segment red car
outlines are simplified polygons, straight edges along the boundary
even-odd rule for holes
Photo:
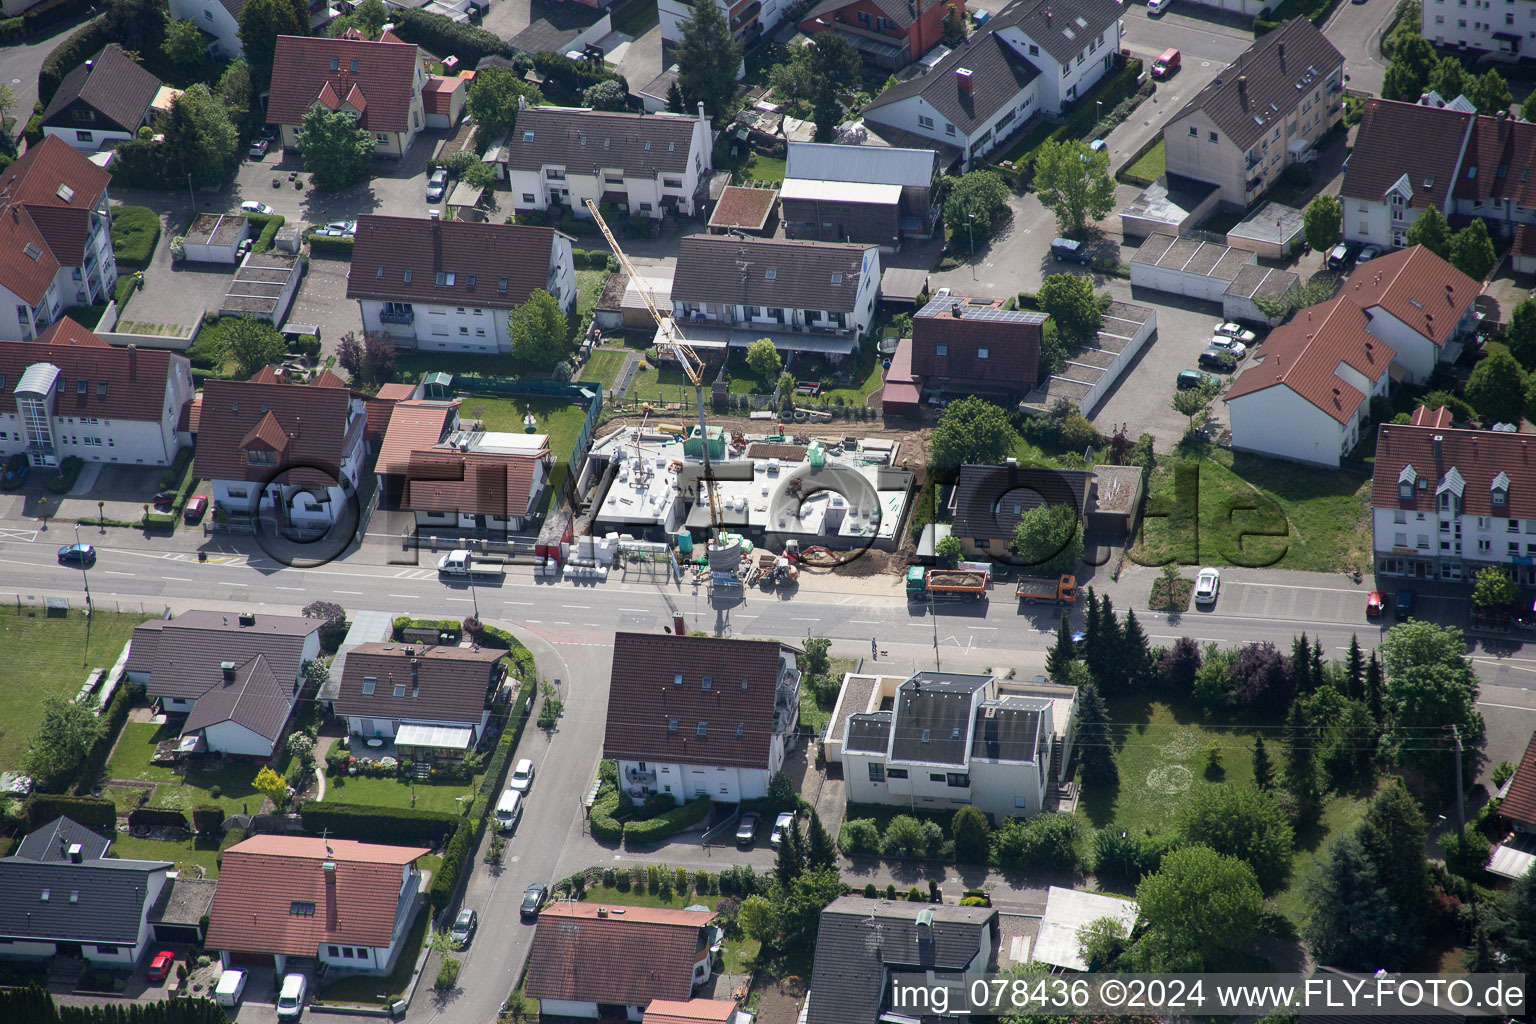
[[[206,510],[208,501],[207,497],[203,495],[196,495],[189,499],[184,510],[184,522],[189,525],[198,522]]]
[[[175,959],[173,952],[166,950],[162,950],[153,957],[147,972],[148,980],[155,982],[163,982],[168,977]]]
[[[1368,617],[1377,617],[1382,614],[1384,607],[1384,597],[1380,591],[1372,591],[1367,598],[1366,610]]]

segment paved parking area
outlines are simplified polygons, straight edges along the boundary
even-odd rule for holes
[[[138,321],[192,326],[206,310],[208,316],[216,316],[233,279],[235,266],[215,263],[170,263],[168,236],[160,244],[151,266],[145,270],[143,287],[129,301],[119,323]]]
[[[328,193],[309,188],[298,154],[275,149],[258,161],[245,160],[239,167],[233,185],[228,191],[228,209],[237,209],[242,201],[254,200],[267,204],[293,224],[308,225],[376,213],[406,216],[424,216],[430,207],[425,198],[428,162],[437,146],[448,133],[444,129],[423,130],[404,160],[378,160],[369,166],[370,179],[340,192]],[[306,187],[297,190],[288,179],[291,172],[298,172]]]
[[[289,322],[316,324],[320,327],[323,354],[334,354],[339,337],[349,331],[362,332],[362,324],[359,309],[355,301],[346,298],[346,286],[350,263],[346,256],[334,254],[315,254],[311,256],[308,272],[288,314]]]

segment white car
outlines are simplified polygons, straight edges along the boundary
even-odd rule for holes
[[[1382,249],[1375,245],[1366,245],[1360,251],[1356,259],[1357,264],[1366,262],[1382,255]]]
[[[1242,328],[1240,324],[1233,322],[1222,322],[1215,326],[1213,330],[1215,335],[1227,337],[1247,345],[1251,345],[1257,340],[1256,335],[1253,331]]]
[[[274,212],[273,208],[263,203],[256,201],[244,201],[241,206],[241,213],[252,213],[271,216]]]
[[[1218,570],[1208,567],[1201,569],[1197,576],[1194,589],[1194,599],[1197,604],[1207,605],[1215,603],[1219,589],[1220,579]]]
[[[771,848],[778,849],[791,823],[794,819],[794,812],[785,812],[778,813],[770,837]]]
[[[1247,347],[1243,342],[1221,335],[1215,335],[1208,342],[1208,347],[1229,353],[1240,360],[1246,353]]]
[[[535,777],[535,768],[531,759],[525,758],[518,761],[509,780],[509,789],[521,792],[525,792],[530,789]]]
[[[297,1019],[302,1013],[306,990],[306,980],[304,974],[290,973],[284,977],[276,1004],[276,1013],[279,1019]]]
[[[1172,0],[1148,0],[1147,7],[1147,11],[1149,15],[1159,15],[1165,12],[1171,6]]]

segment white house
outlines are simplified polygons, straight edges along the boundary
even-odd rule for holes
[[[374,137],[376,156],[402,159],[427,121],[423,96],[429,77],[417,46],[400,42],[392,36],[376,41],[348,38],[282,36],[277,37],[266,120],[279,126],[283,148],[294,150],[304,115],[317,105],[327,110],[345,112]]]
[[[169,10],[172,19],[190,21],[209,37],[208,51],[211,56],[233,58],[243,54],[243,43],[240,36],[239,16],[245,5],[245,0],[169,0]]]
[[[503,651],[490,648],[447,647],[385,642],[358,643],[349,651],[334,706],[336,713],[345,718],[350,736],[392,740],[402,756],[419,760],[460,759],[477,749],[490,717],[490,703],[504,678]]]
[[[1395,361],[1404,379],[1411,383],[1424,383],[1437,364],[1454,362],[1461,355],[1465,342],[1474,332],[1478,319],[1475,302],[1482,285],[1420,245],[1381,256],[1357,266],[1340,293],[1369,316],[1367,331],[1396,351]]]
[[[1536,38],[1536,6],[1527,3],[1495,5],[1482,0],[1470,7],[1450,0],[1424,0],[1421,11],[1421,29],[1423,37],[1437,46],[1493,55],[1493,60],[1508,61],[1530,58],[1536,50],[1531,41]]]
[[[210,915],[205,948],[219,950],[224,966],[251,964],[274,966],[278,977],[285,973],[290,957],[317,961],[326,968],[382,975],[392,971],[418,909],[418,894],[423,877],[415,862],[430,851],[420,848],[379,845],[332,838],[258,834],[223,851],[219,881]]]
[[[76,956],[102,968],[134,967],[154,942],[150,912],[175,866],[171,862],[121,859],[107,856],[110,840],[64,816],[28,833],[11,856],[0,859],[0,887],[8,896],[0,905],[0,958],[41,959],[60,954]]]
[[[1371,398],[1387,395],[1395,350],[1372,335],[1368,313],[1342,296],[1302,311],[1291,322],[1271,332],[1260,354],[1233,382],[1226,395],[1234,448],[1332,467],[1357,444],[1368,424]]]
[[[1354,152],[1340,189],[1344,238],[1357,242],[1395,248],[1406,245],[1406,231],[1424,210],[1433,208],[1449,218],[1453,211],[1453,190],[1477,118],[1474,113],[1453,107],[1399,102],[1368,98],[1357,133]]]
[[[1073,697],[1042,690],[1039,695],[1001,691],[994,676],[927,671],[915,673],[895,687],[890,710],[845,711],[842,753],[847,802],[895,805],[948,813],[958,806],[974,805],[999,825],[1006,817],[1035,815],[1044,808],[1058,746],[1064,764],[1069,743]]]
[[[559,107],[532,107],[519,111],[516,127],[497,152],[496,160],[505,166],[513,206],[517,211],[542,210],[557,205],[569,206],[576,217],[589,217],[584,200],[615,204],[632,215],[661,216],[664,211],[691,217],[706,198],[714,137],[701,103],[698,114],[632,114]]]
[[[577,300],[571,237],[551,228],[460,220],[444,221],[435,215],[423,218],[369,215],[358,218],[346,296],[357,301],[365,331],[380,333],[407,347],[445,351],[505,353],[510,351],[509,315],[539,289],[549,292],[567,313]]]
[[[794,648],[778,642],[622,632],[616,633],[603,756],[617,761],[619,784],[638,799],[653,794],[670,794],[681,803],[699,796],[730,803],[765,797],[770,777],[781,768],[797,737],[800,674],[796,668]]]
[[[1046,0],[1014,0],[928,72],[887,88],[863,110],[866,120],[940,143],[952,153],[958,148],[962,167],[984,157],[1037,113],[1057,115],[1067,110],[1116,66],[1122,35],[1121,6],[1113,0],[1079,0],[1068,9]]]
[[[190,437],[178,429],[180,415],[192,397],[190,362],[182,355],[161,350],[114,348],[66,316],[45,330],[37,342],[0,341],[0,459],[23,452],[33,466],[56,466],[65,457],[76,456],[88,461],[169,466]]]
[[[58,138],[84,153],[92,153],[133,137],[141,127],[149,125],[162,91],[162,83],[132,58],[116,43],[109,43],[100,51],[71,70],[63,79],[43,112],[41,123],[44,135]],[[167,90],[167,99],[176,93]]]
[[[67,306],[107,303],[118,275],[110,236],[109,173],[62,140],[48,136],[0,173],[0,193],[7,195],[9,216],[0,218],[0,338],[31,341],[60,317]]]

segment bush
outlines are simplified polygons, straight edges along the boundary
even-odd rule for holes
[[[459,816],[453,813],[393,807],[384,813],[380,808],[327,803],[323,804],[306,804],[301,812],[304,831],[316,834],[325,831],[337,838],[371,842],[386,842],[396,844],[418,842],[434,845],[455,829],[459,822]]]
[[[870,882],[864,886],[863,895],[865,898],[872,899],[878,898],[878,890],[874,883]]]
[[[188,830],[190,826],[184,814],[180,810],[156,808],[141,807],[129,812],[128,819],[130,826],[146,826],[154,828],[176,828]]]
[[[604,784],[590,809],[589,820],[594,838],[602,842],[617,843],[623,839],[624,825],[615,818],[619,804],[619,792],[609,784]]]
[[[434,988],[438,990],[448,990],[454,987],[462,965],[459,960],[450,956],[444,956],[434,983]]]
[[[64,77],[72,70],[82,64],[112,40],[103,18],[98,17],[78,28],[45,58],[39,71],[38,82],[39,101],[45,106],[51,101]]]
[[[77,774],[74,789],[77,794],[86,794],[95,788],[130,710],[132,701],[130,687],[120,686],[104,714],[102,732],[82,761]]]
[[[193,824],[198,833],[215,833],[222,830],[224,813],[220,807],[212,805],[198,805],[193,812]]]
[[[111,240],[115,259],[121,268],[142,268],[149,265],[161,231],[161,225],[158,215],[148,207],[138,206],[123,206],[114,208],[111,229]]]
[[[116,823],[116,809],[112,801],[96,797],[38,794],[34,793],[25,801],[24,810],[27,821],[27,830],[32,831],[62,816],[67,816],[80,824],[92,827],[113,827]]]
[[[483,819],[470,818],[461,820],[445,850],[439,870],[432,880],[429,893],[433,907],[439,911],[448,906],[456,889],[460,875],[473,848],[477,843]]]
[[[276,233],[284,226],[285,218],[281,215],[268,215],[253,213],[248,213],[243,215],[255,226],[259,229],[259,234],[253,242],[251,251],[255,253],[264,253],[270,250]]]
[[[394,33],[405,41],[419,45],[436,54],[453,54],[459,58],[463,66],[473,68],[486,56],[496,55],[511,58],[515,51],[492,32],[469,25],[456,23],[447,17],[417,9],[393,11],[391,16],[395,24]]]
[[[307,232],[304,237],[310,245],[312,252],[333,252],[350,256],[353,251],[355,238],[351,236],[339,236],[321,235],[314,232]]]
[[[649,820],[629,822],[623,827],[623,836],[626,846],[652,844],[708,819],[711,803],[709,797],[698,797],[688,803]]]
[[[838,843],[843,852],[851,856],[859,854],[872,854],[880,852],[881,836],[876,822],[872,819],[845,820],[840,831]]]
[[[1079,865],[1078,844],[1081,834],[1081,821],[1074,814],[1039,814],[1025,821],[1011,819],[994,834],[994,849],[999,863],[1006,867],[1028,866],[1047,870],[1074,871]]]
[[[58,494],[65,494],[71,490],[77,481],[84,464],[83,460],[76,456],[67,456],[62,460],[55,477],[47,481],[47,488],[50,492]]]

